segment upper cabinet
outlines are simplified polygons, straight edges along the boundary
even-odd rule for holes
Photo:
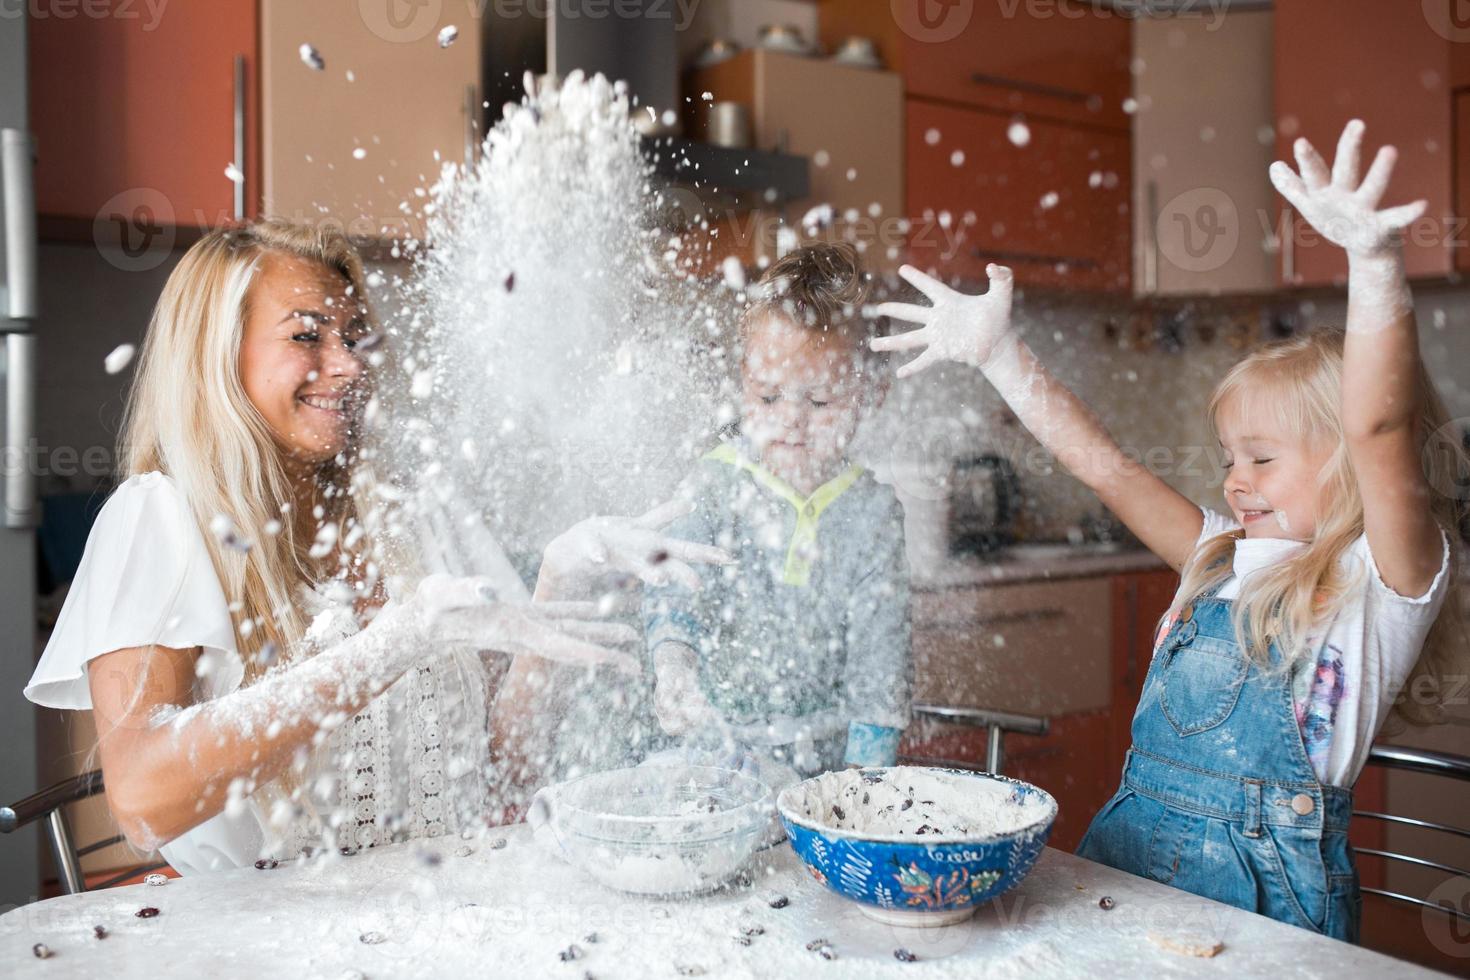
[[[235,182],[226,170],[236,163],[249,183],[258,173],[256,70],[257,0],[210,0],[206,3],[137,4],[129,17],[120,9],[103,18],[80,11],[29,20],[30,118],[37,141],[36,191],[43,236],[85,237],[116,222],[201,227],[217,225],[236,217]],[[244,136],[245,160],[236,162],[237,136]],[[253,213],[246,195],[244,213]]]
[[[1427,0],[1423,3],[1376,0],[1288,0],[1275,4],[1276,156],[1294,163],[1292,145],[1298,137],[1307,137],[1330,161],[1343,126],[1352,118],[1362,118],[1368,127],[1365,166],[1379,145],[1393,144],[1400,155],[1386,207],[1420,198],[1429,200],[1428,212],[1405,237],[1405,259],[1412,277],[1441,277],[1453,272],[1455,261],[1453,206],[1452,63],[1464,60],[1470,29],[1453,18],[1455,0]],[[1277,207],[1290,218],[1293,231],[1282,243],[1282,282],[1286,285],[1331,285],[1345,283],[1347,267],[1343,250],[1327,243],[1280,202]]]
[[[384,239],[420,232],[403,206],[415,211],[423,205],[417,191],[434,183],[444,162],[465,162],[476,150],[481,113],[479,4],[427,4],[361,3],[356,0],[261,0],[262,95],[265,211],[308,222],[329,218],[342,223],[354,237]],[[322,58],[322,69],[307,66],[300,47],[309,43]],[[449,46],[441,46],[439,32],[453,26],[458,34]]]
[[[763,150],[779,150],[812,160],[809,198],[789,202],[788,225],[797,225],[808,210],[821,203],[832,207],[831,225],[815,231],[824,238],[851,240],[862,249],[869,269],[896,267],[902,255],[903,235],[896,230],[904,212],[903,84],[899,75],[765,50],[751,50],[715,66],[690,72],[685,88],[690,97],[687,131],[694,139],[708,139],[710,106],[724,101],[748,106],[754,147]],[[751,266],[775,257],[777,241],[763,226],[764,214],[730,215],[718,224],[725,254],[733,254]]]
[[[153,6],[138,4],[135,16],[53,16],[30,21],[30,114],[38,145],[37,198],[42,237],[131,243],[165,227],[185,232],[167,240],[187,243],[189,234],[267,212],[307,222],[334,221],[362,239],[384,239],[417,231],[402,208],[422,206],[417,190],[435,181],[443,161],[462,161],[475,150],[481,117],[479,4],[392,5],[343,0],[212,0]],[[455,42],[441,47],[440,30],[457,27]],[[303,55],[303,44],[320,56],[320,69]]]
[[[912,222],[907,252],[909,261],[947,277],[976,283],[990,261],[1011,265],[1021,284],[1090,290],[1125,291],[1131,282],[1131,141],[1127,101],[1130,95],[1131,20],[1096,4],[1059,0],[1043,13],[998,3],[933,3],[926,0],[823,0],[819,8],[822,43],[831,50],[851,35],[872,37],[887,65],[902,74],[905,88],[906,212]]]
[[[1277,286],[1276,199],[1267,171],[1275,156],[1272,15],[1269,11],[1235,11],[1219,18],[1211,15],[1140,18],[1135,25],[1134,211],[1135,289],[1140,296],[1269,291]]]
[[[910,99],[908,107],[908,201],[912,223],[909,255],[914,264],[972,281],[982,280],[987,262],[1010,266],[1021,283],[1095,290],[1126,290],[1129,282],[1129,208],[1130,145],[1128,133],[1031,118],[1022,123],[1005,115]]]
[[[971,2],[938,3],[928,0],[823,0],[820,10],[822,44],[832,50],[847,36],[873,37],[886,64],[904,75],[909,96],[1010,113],[1021,113],[1126,130],[1130,124],[1123,104],[1129,93],[1130,20],[1092,3],[1060,0],[1035,10],[1025,3]]]

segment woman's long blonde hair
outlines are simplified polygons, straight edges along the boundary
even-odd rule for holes
[[[296,649],[307,625],[299,590],[319,577],[321,563],[308,555],[312,542],[299,540],[289,508],[295,499],[283,461],[283,450],[245,392],[239,370],[239,354],[251,290],[265,255],[276,254],[321,264],[346,278],[357,301],[366,303],[362,262],[348,239],[336,229],[265,219],[209,232],[187,251],[169,278],[155,308],[140,355],[121,431],[118,456],[122,478],[158,470],[170,477],[189,504],[230,607],[247,683],[262,675],[276,655],[286,660]],[[350,526],[357,518],[348,488],[348,461],[341,455],[320,467],[322,522]],[[221,540],[226,520],[239,543]]]
[[[1319,477],[1321,494],[1315,532],[1305,548],[1244,580],[1232,610],[1237,640],[1262,667],[1269,663],[1269,647],[1274,642],[1283,655],[1283,670],[1316,652],[1305,647],[1310,631],[1331,621],[1361,580],[1341,565],[1342,554],[1365,532],[1363,503],[1349,457],[1341,421],[1343,334],[1324,330],[1267,345],[1240,361],[1217,386],[1208,407],[1208,418],[1216,433],[1225,407],[1252,413],[1269,413],[1284,431],[1298,434],[1306,446],[1331,446],[1331,454]],[[1430,491],[1429,504],[1436,522],[1450,534],[1451,586],[1459,560],[1455,541],[1465,506],[1455,491],[1470,486],[1470,464],[1423,364],[1419,368],[1416,433]],[[1395,703],[1395,713],[1405,722],[1430,725],[1440,719],[1443,685],[1465,654],[1464,631],[1453,587],[1411,674]],[[1234,548],[1244,531],[1235,531],[1204,541],[1183,567],[1179,599],[1165,620],[1231,576]]]

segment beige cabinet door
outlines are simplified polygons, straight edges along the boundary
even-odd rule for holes
[[[265,212],[315,224],[326,220],[343,225],[355,238],[383,240],[421,233],[422,192],[436,181],[444,162],[462,163],[478,141],[474,131],[480,117],[480,32],[476,4],[404,4],[350,0],[261,0],[262,130]],[[315,70],[303,60],[302,44],[314,47],[325,67]],[[457,27],[457,39],[447,47],[440,45],[440,31]]]
[[[902,77],[894,73],[855,68],[823,60],[754,49],[720,65],[690,73],[684,88],[692,106],[689,133],[696,139],[706,139],[708,106],[711,101],[743,102],[750,110],[754,145],[762,150],[781,150],[810,159],[810,197],[790,203],[783,215],[770,210],[735,216],[721,231],[739,237],[734,253],[749,264],[778,257],[778,240],[773,228],[780,220],[797,229],[810,209],[823,205],[831,207],[832,225],[818,224],[816,234],[801,237],[860,242],[869,269],[897,268],[907,239],[904,229],[904,105]]]
[[[1134,25],[1136,114],[1134,124],[1135,290],[1142,295],[1216,294],[1272,290],[1276,285],[1277,246],[1270,240],[1277,211],[1267,171],[1275,155],[1274,130],[1272,12],[1233,12],[1226,17],[1178,16],[1139,19]]]

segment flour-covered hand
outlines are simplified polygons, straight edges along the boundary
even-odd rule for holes
[[[930,306],[890,302],[877,306],[876,315],[921,324],[920,329],[892,336],[877,338],[871,342],[872,349],[879,351],[902,351],[922,347],[926,348],[918,357],[899,368],[896,375],[901,378],[909,377],[941,361],[956,361],[980,368],[984,367],[998,346],[1010,335],[1013,282],[1012,271],[1006,267],[990,263],[987,267],[989,290],[982,295],[969,295],[956,291],[910,265],[902,267],[899,274],[930,300]]]
[[[1276,188],[1320,234],[1355,257],[1385,252],[1397,246],[1405,229],[1424,214],[1428,206],[1425,200],[1380,210],[1398,155],[1393,146],[1384,146],[1379,150],[1366,176],[1361,176],[1362,149],[1365,126],[1361,120],[1351,120],[1343,130],[1331,170],[1316,149],[1305,138],[1297,140],[1294,147],[1299,173],[1280,160],[1270,167],[1270,176]]]

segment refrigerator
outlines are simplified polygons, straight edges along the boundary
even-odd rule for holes
[[[0,590],[0,805],[10,803],[37,790],[36,712],[21,694],[35,664],[36,620],[36,527],[38,520],[35,414],[37,340],[33,330],[37,315],[37,241],[33,171],[34,145],[28,129],[27,6],[20,4],[0,17],[0,440]],[[0,837],[0,910],[35,900],[39,890],[40,827],[34,825]]]

